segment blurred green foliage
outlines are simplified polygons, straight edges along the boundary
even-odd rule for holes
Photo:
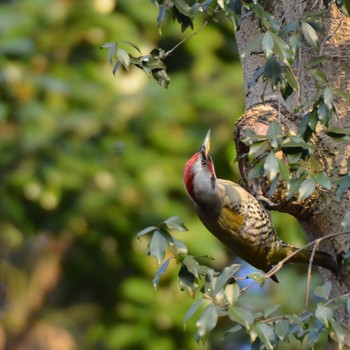
[[[159,290],[154,292],[151,282],[157,268],[155,262],[145,256],[147,238],[137,241],[135,233],[172,215],[180,215],[191,231],[179,234],[195,255],[214,255],[213,267],[220,269],[234,258],[201,226],[183,189],[182,176],[183,167],[188,157],[197,150],[207,129],[212,127],[214,156],[218,176],[238,179],[237,169],[230,166],[235,156],[232,141],[233,124],[244,109],[243,77],[236,53],[233,33],[229,24],[209,25],[194,38],[181,46],[167,60],[171,83],[166,91],[135,68],[127,73],[121,69],[113,76],[106,55],[99,47],[107,41],[128,40],[138,45],[144,54],[158,46],[168,50],[184,37],[177,25],[167,21],[162,27],[163,36],[158,34],[156,22],[157,10],[149,0],[94,0],[88,1],[35,0],[31,1],[5,1],[0,6],[0,178],[1,207],[0,214],[0,305],[1,309],[0,348],[20,348],[24,343],[27,349],[214,349],[221,340],[220,332],[206,345],[197,346],[194,340],[195,325],[189,321],[185,333],[183,329],[184,315],[192,302],[177,286],[178,267],[170,265],[166,275],[162,276]],[[295,243],[297,224],[290,218],[275,216],[276,226],[285,239]],[[289,266],[281,276],[281,285],[298,285],[298,276]],[[274,300],[286,299],[285,307],[292,307],[288,293],[297,290],[278,290],[272,286]],[[267,298],[258,291],[251,299]]]

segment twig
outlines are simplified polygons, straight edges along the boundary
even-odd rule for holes
[[[284,264],[290,260],[293,257],[303,250],[310,247],[318,242],[320,243],[321,241],[339,236],[343,235],[347,235],[350,234],[350,230],[345,232],[340,232],[327,235],[323,237],[317,239],[307,244],[303,247],[298,249],[292,253],[282,260],[272,268],[269,272],[265,274],[265,278],[268,278],[275,274],[282,268]]]
[[[172,54],[175,49],[176,49],[185,42],[191,38],[196,35],[206,27],[209,23],[211,19],[218,11],[218,6],[217,6],[214,11],[210,18],[209,18],[203,23],[201,27],[192,33],[188,36],[183,39],[172,48],[166,52],[164,54],[162,58],[163,59],[165,59],[168,55]]]
[[[305,300],[305,310],[308,306],[309,300],[310,284],[311,280],[312,264],[315,254],[320,242],[319,239],[317,239],[312,251],[309,261],[307,279],[306,293]]]

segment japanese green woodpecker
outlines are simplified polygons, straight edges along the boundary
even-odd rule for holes
[[[210,130],[209,130],[200,151],[194,154],[187,162],[184,172],[184,182],[186,190],[194,205],[199,218],[209,231],[241,258],[253,266],[265,272],[270,271],[273,266],[298,249],[280,240],[277,235],[272,225],[270,214],[259,201],[238,184],[230,181],[216,178],[213,161],[210,152]],[[330,254],[317,250],[314,255],[312,263],[328,269],[337,274],[337,264]],[[312,251],[304,249],[292,257],[288,262],[303,263],[309,263]],[[277,282],[277,277],[273,274],[272,279]]]

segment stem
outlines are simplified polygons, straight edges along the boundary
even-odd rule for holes
[[[350,230],[345,232],[340,232],[327,235],[323,237],[317,239],[307,244],[303,247],[298,249],[294,252],[282,260],[276,265],[267,273],[265,275],[266,278],[269,278],[280,270],[286,262],[287,262],[293,257],[303,250],[312,246],[315,244],[319,244],[321,241],[339,236],[346,235],[350,234]]]
[[[218,12],[219,8],[218,6],[217,6],[214,11],[210,18],[209,18],[203,23],[201,27],[192,33],[188,36],[183,39],[172,48],[163,54],[162,59],[164,59],[175,51],[178,47],[191,38],[196,35],[201,31],[208,25],[210,21],[217,12]]]
[[[312,251],[312,253],[310,257],[308,268],[307,281],[306,291],[305,304],[305,309],[307,308],[309,301],[309,295],[311,278],[312,264],[314,257],[315,254],[320,242],[319,239],[317,239]]]

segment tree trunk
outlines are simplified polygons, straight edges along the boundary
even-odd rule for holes
[[[236,32],[236,37],[245,77],[246,105],[246,111],[236,124],[235,137],[238,155],[242,155],[247,152],[247,146],[239,140],[245,135],[246,128],[253,128],[257,133],[264,134],[271,120],[277,120],[284,131],[292,132],[296,130],[304,114],[312,108],[314,97],[317,89],[315,82],[306,68],[306,63],[310,58],[325,54],[328,58],[322,66],[332,88],[341,88],[350,92],[350,19],[342,14],[334,5],[328,9],[324,8],[322,1],[304,1],[276,0],[268,3],[265,9],[273,14],[282,23],[287,23],[301,17],[306,10],[317,10],[324,11],[324,35],[320,39],[321,43],[319,49],[312,48],[304,44],[293,68],[295,75],[299,81],[301,94],[300,98],[303,109],[298,113],[294,112],[298,102],[298,96],[295,92],[285,101],[279,92],[268,87],[264,93],[265,83],[261,78],[253,87],[248,88],[248,83],[252,78],[256,70],[265,63],[264,53],[256,52],[246,56],[247,45],[263,32],[259,19],[250,13],[244,13],[240,29]],[[349,197],[344,195],[340,202],[336,200],[334,187],[329,191],[325,192],[325,201],[322,201],[316,193],[301,203],[296,200],[286,201],[282,185],[280,185],[271,201],[278,203],[275,209],[292,214],[299,220],[309,240],[313,240],[332,233],[341,232],[340,224],[346,212],[350,208]],[[332,178],[336,178],[347,173],[347,160],[350,155],[350,146],[345,143],[335,141],[323,133],[318,133],[317,138],[313,140],[317,145],[320,160],[325,170]],[[336,114],[331,121],[332,125],[336,125],[350,130],[350,102],[340,98],[336,98]],[[350,277],[342,276],[341,281],[325,269],[321,269],[321,273],[326,281],[331,281],[333,286],[332,295],[336,296],[350,292]],[[346,236],[338,236],[337,238],[324,240],[321,245],[321,249],[329,252],[339,260],[346,249]],[[266,181],[247,181],[247,174],[248,168],[243,157],[239,164],[242,175],[248,190],[254,194],[261,193],[266,196],[267,190]],[[337,321],[350,327],[350,321],[344,309],[339,309],[336,315]],[[262,103],[261,95],[265,95]]]

